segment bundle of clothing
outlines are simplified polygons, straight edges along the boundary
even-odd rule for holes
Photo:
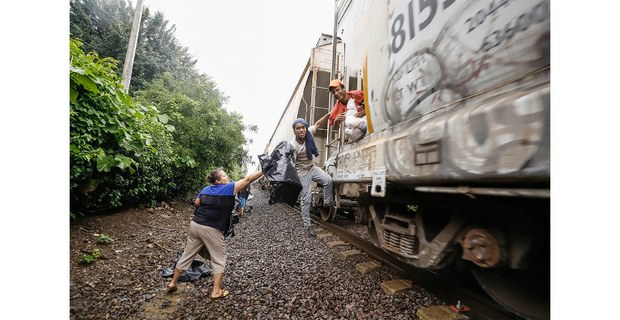
[[[352,97],[347,104],[347,111],[345,114],[345,126],[344,133],[347,138],[350,142],[354,142],[359,140],[365,136],[367,129],[367,125],[366,118],[359,118],[354,115],[357,113],[357,108],[355,104],[355,101]]]

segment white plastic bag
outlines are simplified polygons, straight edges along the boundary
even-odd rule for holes
[[[357,110],[354,99],[350,98],[347,104],[347,111],[345,115],[345,128],[344,132],[349,141],[354,142],[364,137],[367,129],[367,125],[365,117],[361,118],[356,117]]]

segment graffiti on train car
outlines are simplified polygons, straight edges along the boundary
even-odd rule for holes
[[[452,138],[448,149],[451,153],[450,157],[455,167],[470,173],[480,174],[490,172],[501,174],[505,174],[517,171],[522,168],[535,154],[541,146],[548,129],[549,111],[546,107],[548,105],[549,93],[548,89],[529,94],[516,93],[480,106],[469,112],[456,114],[448,120],[448,135]]]
[[[376,167],[377,157],[376,145],[373,145],[365,148],[353,150],[349,152],[344,152],[339,155],[337,159],[338,163],[338,167],[334,178],[344,180],[356,180],[366,178],[372,176],[372,169]]]
[[[545,143],[548,133],[549,111],[548,107],[549,91],[548,89],[531,92],[517,91],[487,102],[478,104],[476,100],[449,117],[442,117],[430,122],[412,126],[402,133],[391,133],[398,136],[387,140],[385,144],[386,151],[385,164],[392,175],[422,177],[434,175],[440,175],[456,177],[466,174],[507,174],[518,171],[528,164],[534,167],[537,163],[529,163],[541,148],[549,148]],[[443,159],[451,159],[447,163]]]
[[[463,177],[470,174],[482,174],[503,175],[517,172],[527,166],[532,170],[548,167],[548,162],[535,162],[531,160],[539,153],[543,155],[548,153],[548,141],[550,116],[549,103],[549,86],[543,89],[535,85],[532,89],[511,87],[503,94],[490,99],[473,99],[465,103],[455,112],[437,117],[432,120],[408,126],[403,124],[381,132],[375,135],[376,142],[369,147],[352,149],[344,148],[338,156],[338,165],[335,178],[342,180],[352,180],[372,177],[372,170],[377,167],[377,147],[381,148],[382,160],[391,176],[397,180],[409,177]],[[541,158],[548,159],[548,155]]]
[[[393,123],[399,123],[409,119],[417,119],[440,110],[445,106],[486,88],[501,81],[509,81],[517,74],[523,74],[545,64],[539,53],[545,51],[547,43],[539,40],[548,30],[548,24],[541,25],[538,29],[533,27],[548,20],[549,5],[548,1],[503,1],[469,1],[461,7],[446,5],[442,11],[438,11],[436,1],[420,1],[419,15],[414,20],[413,9],[413,2],[401,3],[390,16],[391,41],[387,84],[384,90],[385,103],[383,110],[385,118]],[[436,21],[445,25],[439,33],[431,28],[425,29],[426,23],[432,23]],[[414,21],[423,20],[418,26],[419,30],[415,34]],[[425,19],[419,19],[424,11],[430,11]],[[491,50],[502,45],[503,50]]]

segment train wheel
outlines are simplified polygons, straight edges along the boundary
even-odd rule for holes
[[[336,210],[336,207],[331,206],[333,207],[322,207],[319,209],[321,218],[324,222],[332,222],[335,220],[337,208]]]
[[[548,319],[550,316],[549,277],[541,276],[522,271],[493,269],[487,269],[472,265],[471,270],[474,277],[480,285],[487,293],[492,298],[507,309],[521,317],[528,319]]]
[[[369,213],[370,211],[367,205],[359,205],[360,211],[368,213],[367,218],[368,233],[372,243],[376,246],[378,247],[380,246],[378,237],[376,227],[372,218]]]
[[[354,212],[354,219],[355,223],[364,225],[368,224],[370,214],[369,213],[369,209],[365,206],[362,205],[357,207]]]

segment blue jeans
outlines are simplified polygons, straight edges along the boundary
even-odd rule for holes
[[[242,197],[238,197],[239,202],[238,207],[242,208],[246,207],[247,199]]]
[[[303,189],[300,193],[301,203],[301,210],[303,225],[307,227],[311,225],[310,215],[309,215],[311,206],[312,190],[312,180],[323,186],[324,200],[324,204],[333,201],[333,181],[331,177],[320,168],[314,165],[307,174],[299,177],[301,181]]]

